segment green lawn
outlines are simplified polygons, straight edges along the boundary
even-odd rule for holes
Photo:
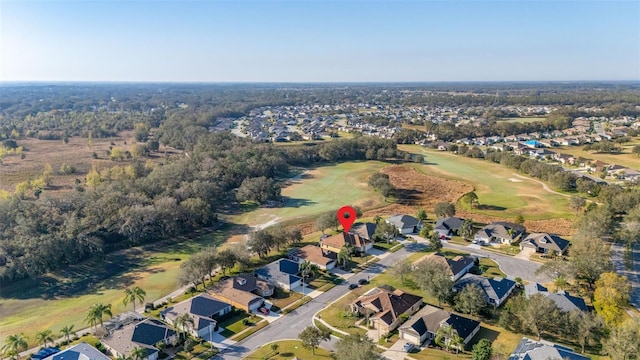
[[[367,184],[368,178],[388,164],[377,161],[362,161],[360,162],[349,162],[315,168],[303,173],[300,178],[292,181],[282,189],[282,195],[287,199],[284,207],[274,208],[259,208],[253,211],[230,217],[230,221],[235,223],[253,225],[260,224],[276,218],[290,219],[313,215],[328,211],[336,210],[345,205],[356,205],[365,208],[377,207],[384,204],[384,199]]]
[[[25,280],[1,289],[0,298],[0,344],[7,335],[23,332],[28,338],[30,345],[35,345],[35,332],[50,328],[56,336],[62,327],[73,324],[77,330],[87,327],[83,321],[87,310],[91,304],[100,302],[112,305],[112,312],[116,314],[131,309],[131,304],[126,309],[122,303],[124,288],[135,285],[139,286],[147,292],[145,302],[150,302],[171,292],[179,287],[176,281],[182,262],[192,253],[208,245],[215,245],[224,241],[225,228],[216,232],[170,245],[159,245],[130,249],[125,251],[107,255],[104,261],[87,261],[50,274],[35,280]]]
[[[554,218],[565,218],[572,219],[576,217],[568,206],[568,197],[547,192],[535,181],[517,177],[515,170],[480,159],[474,159],[426,148],[418,145],[399,145],[399,149],[425,155],[425,165],[414,165],[418,169],[430,175],[444,177],[466,182],[473,184],[481,206],[475,209],[466,209],[470,211],[503,218],[514,218],[518,215],[525,214],[528,220],[536,220]]]
[[[249,355],[244,359],[291,359],[295,357],[306,360],[324,360],[331,359],[330,352],[321,348],[315,349],[315,356],[312,351],[304,348],[301,341],[295,340],[288,340],[284,341],[279,341],[274,343],[278,345],[277,354],[271,349],[272,344],[265,345]]]
[[[238,333],[248,327],[253,326],[259,322],[262,318],[255,316],[251,316],[245,312],[240,310],[235,310],[231,313],[226,315],[218,324],[220,327],[226,329],[221,332],[221,336],[229,337],[234,335]],[[248,324],[245,325],[244,321],[248,321]]]

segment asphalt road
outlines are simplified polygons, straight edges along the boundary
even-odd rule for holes
[[[324,293],[317,297],[312,301],[304,305],[275,321],[258,332],[226,349],[215,358],[220,359],[230,360],[249,359],[252,357],[247,357],[252,351],[270,342],[288,339],[297,339],[299,334],[303,329],[312,324],[313,315],[342,296],[349,292],[348,284],[356,282],[360,279],[367,279],[379,274],[398,261],[410,255],[410,253],[425,247],[425,245],[419,244],[410,244],[410,245],[382,259],[377,263],[373,264],[367,269],[359,273],[355,274],[348,280]],[[332,349],[335,342],[335,339],[332,342],[320,344],[323,348]]]
[[[471,254],[486,257],[493,260],[498,264],[500,268],[508,277],[513,278],[519,277],[526,281],[542,283],[552,281],[551,277],[543,274],[537,275],[534,273],[542,265],[539,263],[522,259],[511,256],[499,254],[471,246],[464,246],[447,243],[443,243],[444,248],[450,248],[470,253]]]
[[[356,282],[360,279],[370,278],[382,272],[398,261],[404,259],[412,253],[423,249],[428,245],[426,240],[417,238],[418,243],[406,242],[404,248],[387,256],[364,271],[356,274],[348,280],[324,293],[308,303],[275,321],[256,333],[228,348],[218,355],[216,359],[234,360],[251,359],[248,355],[255,350],[268,343],[280,340],[291,339],[297,339],[299,334],[303,329],[312,324],[313,315],[342,296],[349,292],[348,284]],[[490,258],[498,263],[503,272],[512,278],[519,277],[525,280],[544,282],[549,281],[547,277],[535,275],[535,271],[541,264],[509,256],[497,254],[480,249],[452,244],[444,243],[445,247],[455,249]],[[331,341],[323,343],[321,347],[328,349],[334,349],[335,339]]]

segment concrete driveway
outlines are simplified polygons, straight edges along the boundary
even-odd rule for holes
[[[404,360],[408,354],[407,353],[403,351],[403,347],[406,342],[405,340],[397,340],[389,349],[383,353],[382,354],[385,358],[395,360]]]

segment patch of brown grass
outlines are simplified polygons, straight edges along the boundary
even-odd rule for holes
[[[132,131],[122,131],[116,137],[99,139],[93,138],[93,148],[89,147],[87,138],[71,137],[66,144],[59,140],[42,140],[31,138],[18,140],[18,145],[24,148],[24,160],[18,155],[7,156],[0,167],[0,189],[13,192],[18,183],[31,179],[35,179],[43,173],[46,165],[50,164],[53,170],[52,179],[52,186],[46,189],[46,193],[50,195],[66,191],[72,190],[76,178],[84,183],[85,176],[94,166],[100,170],[116,166],[126,166],[132,160],[116,161],[111,161],[105,152],[111,147],[129,150],[135,143]],[[75,173],[67,175],[58,174],[58,170],[63,163],[67,163],[76,169]],[[150,159],[155,162],[163,159],[165,149],[161,146],[160,151],[147,158],[143,158],[143,161]],[[178,154],[175,150],[167,148],[167,154]],[[99,158],[93,159],[93,151]]]

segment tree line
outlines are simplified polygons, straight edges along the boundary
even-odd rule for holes
[[[305,154],[309,156],[304,161],[296,156],[297,149],[287,149],[239,138],[226,132],[201,135],[189,156],[170,158],[155,167],[147,167],[139,161],[134,161],[124,176],[110,176],[95,169],[86,177],[88,190],[66,193],[59,197],[46,197],[46,186],[39,200],[29,196],[10,196],[0,202],[0,284],[5,285],[17,280],[35,276],[92,257],[97,257],[114,250],[167,239],[214,224],[217,220],[216,212],[237,201],[250,201],[261,203],[281,198],[279,180],[288,177],[290,165],[311,165],[329,162],[366,159],[367,152],[379,153],[381,149],[385,156],[396,156],[398,152],[393,141],[363,137],[352,139],[345,139],[305,149]]]

